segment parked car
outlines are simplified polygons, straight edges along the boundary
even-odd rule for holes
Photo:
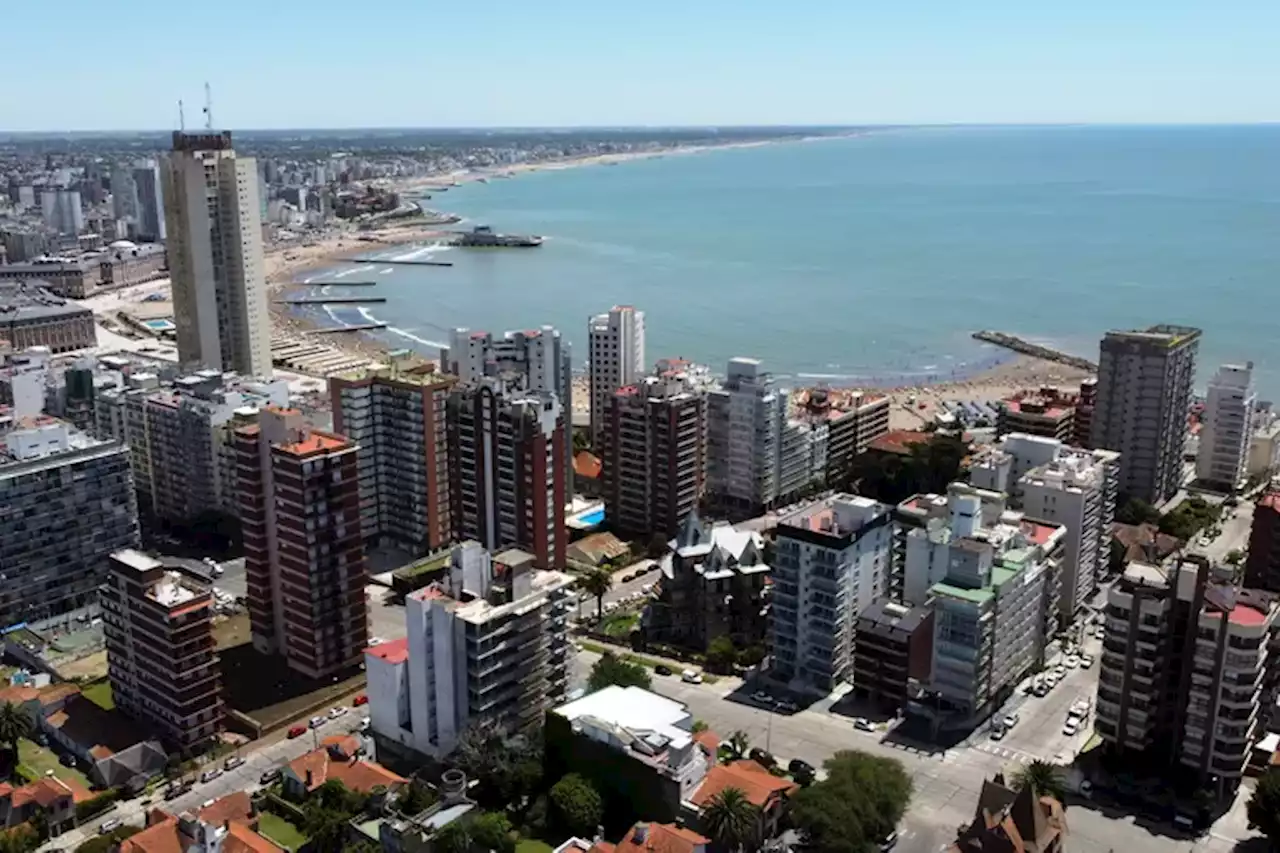
[[[853,726],[858,730],[868,732],[875,732],[875,727],[866,717],[858,717],[854,719]]]
[[[118,818],[111,818],[99,824],[99,834],[107,834],[118,828],[122,825],[122,821]]]
[[[990,732],[990,740],[1001,740],[1005,736],[1006,730],[1003,725],[997,723],[992,726]]]
[[[260,777],[260,784],[265,785],[271,784],[281,777],[282,773],[281,768],[272,768],[263,772]]]
[[[216,768],[212,768],[203,772],[200,777],[200,781],[203,783],[207,783],[213,781],[221,775],[222,770]]]
[[[654,669],[655,673],[661,676],[670,676],[674,674],[672,669],[664,664],[657,664]]]
[[[357,707],[362,706],[368,703],[368,698],[366,694],[360,694],[355,697],[353,701],[353,705]]]
[[[881,841],[880,848],[881,853],[887,853],[893,849],[898,839],[898,833],[896,832],[892,832]]]
[[[232,770],[244,764],[246,760],[242,757],[238,756],[230,756],[224,763],[224,769],[228,771]]]
[[[772,754],[761,748],[757,747],[751,750],[748,757],[767,768],[771,768],[776,766],[776,760]]]
[[[1003,720],[1004,726],[1007,729],[1012,729],[1020,720],[1019,715],[1015,712],[1006,715]]]
[[[755,701],[768,704],[772,702],[772,697],[767,692],[761,691],[757,691],[752,694],[751,698]]]
[[[328,715],[330,719],[336,719],[348,713],[348,708],[344,706],[337,706],[329,710]]]
[[[806,762],[797,758],[791,760],[788,765],[788,772],[795,777],[796,775],[813,777],[815,773],[814,767]]]
[[[1073,669],[1078,668],[1082,660],[1078,656],[1073,654],[1067,657],[1065,661],[1066,668]]]
[[[799,709],[795,702],[788,700],[782,700],[776,703],[775,708],[780,712],[791,714],[796,713]]]
[[[1090,669],[1093,665],[1095,661],[1094,657],[1086,654],[1081,656],[1080,663],[1081,668],[1086,669]]]
[[[1079,725],[1076,718],[1072,717],[1065,721],[1062,731],[1063,734],[1069,736],[1074,736],[1079,730]]]
[[[325,722],[325,718],[320,716],[313,716],[309,721],[309,725],[311,729],[317,728]]]
[[[301,725],[295,725],[288,730],[287,736],[291,739],[296,738],[302,735],[306,732],[307,728]]]
[[[684,669],[681,676],[683,682],[695,684],[701,684],[703,681],[702,675],[696,671],[691,669]]]
[[[368,731],[371,725],[371,718],[367,716],[362,718],[358,727],[358,730],[362,732]]]

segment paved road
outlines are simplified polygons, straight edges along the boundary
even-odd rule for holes
[[[1202,553],[1217,565],[1223,563],[1227,554],[1234,550],[1243,552],[1247,549],[1255,504],[1251,501],[1242,501],[1236,508],[1224,507],[1221,523],[1221,534],[1208,545],[1201,545],[1198,539],[1190,544],[1190,551]]]

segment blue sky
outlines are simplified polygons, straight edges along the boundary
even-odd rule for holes
[[[218,0],[210,5],[141,0],[103,6],[99,1],[5,2],[5,47],[0,56],[0,130],[168,128],[176,125],[176,100],[185,98],[189,121],[198,121],[205,80],[213,86],[216,123],[231,128],[414,126],[500,126],[1026,122],[1280,122],[1280,0],[759,0],[493,0],[443,3],[436,0]]]

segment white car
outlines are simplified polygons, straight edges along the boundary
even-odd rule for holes
[[[1074,669],[1079,667],[1081,660],[1077,655],[1071,655],[1066,658],[1065,663],[1066,667],[1070,669]]]
[[[207,770],[202,773],[200,777],[201,782],[206,783],[212,781],[220,776],[222,772],[221,769],[213,768],[214,769]]]
[[[347,714],[349,709],[344,706],[336,706],[329,711],[328,715],[330,719],[336,719]]]
[[[1075,718],[1068,718],[1064,724],[1062,731],[1063,735],[1072,736],[1076,735],[1079,730],[1079,724]]]
[[[1011,729],[1016,726],[1020,719],[1019,715],[1015,713],[1010,713],[1003,718],[1003,725],[1005,729]]]
[[[325,718],[320,716],[313,716],[309,721],[309,727],[313,729],[317,728],[325,723]]]
[[[689,669],[684,669],[681,675],[682,681],[693,684],[700,684],[704,681],[702,675],[696,671]]]
[[[1081,656],[1080,663],[1081,668],[1086,669],[1090,669],[1096,660],[1090,655],[1085,655]]]

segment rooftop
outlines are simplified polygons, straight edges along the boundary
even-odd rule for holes
[[[710,844],[710,840],[690,829],[670,824],[654,823],[636,823],[617,845],[611,845],[615,853],[691,853]],[[603,845],[597,844],[596,849]]]
[[[692,718],[687,708],[683,704],[638,687],[623,687],[611,685],[557,708],[553,712],[572,722],[581,718],[588,718],[635,732],[655,732],[677,742],[690,741]]]
[[[342,436],[318,430],[311,430],[304,433],[295,441],[282,443],[276,446],[279,451],[292,455],[303,457],[344,450],[355,446],[348,439]]]
[[[457,381],[455,377],[440,370],[436,362],[425,360],[399,359],[393,357],[392,362],[386,365],[372,365],[334,374],[330,377],[348,382],[385,381],[425,387]]]
[[[742,791],[748,800],[758,808],[764,808],[772,798],[793,793],[799,789],[799,785],[786,778],[775,776],[757,762],[749,760],[740,760],[727,764],[717,765],[709,770],[701,784],[691,796],[690,801],[698,807],[704,807],[719,793],[729,788],[736,788]]]
[[[81,315],[92,316],[90,309],[54,294],[47,287],[47,283],[39,280],[23,280],[21,281],[0,281],[0,322],[9,322]]]
[[[408,641],[407,637],[369,647],[365,651],[366,655],[375,657],[392,664],[401,664],[408,660],[409,653],[408,648]]]
[[[893,430],[871,441],[868,445],[868,449],[884,453],[890,453],[898,455],[910,455],[912,445],[927,443],[930,439],[932,434],[924,432],[907,430]]]
[[[376,763],[353,759],[341,760],[333,758],[327,748],[321,748],[304,754],[287,765],[289,772],[310,791],[317,789],[330,779],[341,781],[349,790],[370,793],[377,786],[388,786],[405,783],[405,779]]]

